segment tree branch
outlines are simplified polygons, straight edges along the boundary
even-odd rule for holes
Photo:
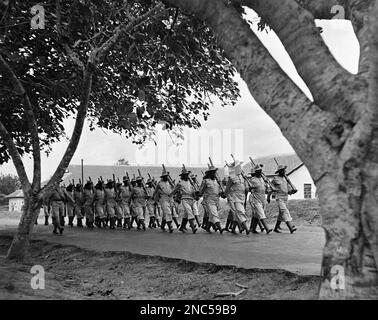
[[[171,4],[179,7],[188,14],[194,14],[207,23],[217,37],[218,43],[246,82],[251,93],[259,104],[277,124],[308,167],[314,179],[332,171],[331,164],[325,160],[314,163],[312,154],[321,157],[325,150],[331,154],[336,154],[337,144],[346,137],[337,136],[334,132],[334,126],[339,123],[333,114],[323,111],[315,104],[311,102],[283,71],[238,12],[232,6],[228,6],[221,0],[211,0],[207,1],[195,0],[164,0]],[[309,141],[317,141],[316,145],[309,143]],[[347,129],[342,133],[347,135]],[[297,132],[301,132],[300,137]]]
[[[357,87],[364,88],[365,82],[357,76],[353,76],[338,63],[323,40],[315,23],[313,15],[301,7],[293,0],[283,0],[279,1],[271,0],[236,0],[242,5],[248,6],[257,12],[266,21],[279,37],[297,69],[298,72],[309,88],[314,98],[315,103],[322,109],[333,113],[337,116],[349,122],[356,123],[360,117],[360,113],[366,101],[366,97],[361,90],[356,90]]]
[[[31,187],[30,182],[27,176],[23,162],[15,144],[14,143],[12,138],[8,131],[5,127],[1,121],[0,122],[0,135],[11,157],[22,185],[22,189],[26,195],[29,191]]]
[[[40,143],[38,131],[38,124],[28,95],[21,82],[13,71],[9,65],[3,58],[0,53],[0,69],[5,77],[9,79],[15,89],[22,98],[23,101],[25,118],[30,132],[33,150],[33,159],[34,163],[33,174],[33,179],[32,186],[33,190],[39,190],[41,185],[41,162]]]

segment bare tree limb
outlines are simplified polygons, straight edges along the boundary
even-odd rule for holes
[[[33,150],[33,159],[34,163],[33,174],[33,179],[32,186],[33,190],[39,190],[41,185],[41,160],[40,143],[38,131],[38,125],[37,120],[34,113],[33,108],[28,95],[23,85],[7,62],[4,59],[0,53],[0,69],[3,75],[10,80],[13,86],[18,93],[22,98],[25,114],[26,121],[30,132]]]

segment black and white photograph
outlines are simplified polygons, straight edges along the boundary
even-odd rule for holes
[[[123,300],[121,309],[134,319],[159,319],[205,317],[239,319],[242,311],[262,309],[265,316],[275,307],[258,307],[258,301],[283,302],[279,308],[283,314],[298,313],[291,301],[378,300],[378,0],[0,0],[0,303],[27,300]]]

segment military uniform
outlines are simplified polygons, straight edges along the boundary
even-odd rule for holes
[[[276,190],[276,192],[274,193],[279,211],[278,220],[284,222],[288,222],[292,221],[292,218],[289,211],[287,207],[288,198],[289,186],[285,178],[284,177],[276,176],[272,181],[272,183]]]
[[[154,193],[154,188],[149,186],[146,187],[147,195],[147,203],[146,205],[147,213],[149,216],[149,226],[150,228],[155,227],[156,215],[156,210],[155,201],[153,197]]]
[[[165,181],[161,180],[158,184],[155,190],[154,197],[155,198],[156,196],[159,200],[160,208],[161,208],[162,218],[161,229],[164,230],[165,224],[168,224],[170,233],[171,232],[173,232],[172,223],[172,212],[173,200],[171,194],[173,190],[173,188],[170,183],[169,181]]]
[[[74,192],[74,197],[75,203],[74,210],[74,214],[76,217],[77,221],[77,225],[78,227],[82,227],[82,220],[84,217],[84,195],[81,189],[81,185],[77,185]]]
[[[66,203],[66,212],[69,220],[68,225],[72,227],[73,227],[74,212],[75,204],[74,202],[70,202],[70,201]],[[74,198],[73,193],[73,185],[70,184],[66,189],[66,192],[71,196],[69,197]]]
[[[64,229],[61,225],[61,219],[64,215],[64,206],[66,201],[72,201],[74,200],[69,198],[69,197],[60,186],[57,186],[53,191],[50,196],[49,199],[49,203],[51,207],[51,211],[53,220],[54,228],[54,233],[57,233],[58,229],[61,235],[62,234]]]
[[[112,184],[108,183],[105,188],[105,199],[107,214],[110,221],[110,228],[113,229],[115,228],[116,213],[117,207],[116,197],[116,193],[114,189]]]
[[[144,230],[145,228],[144,222],[145,218],[146,206],[147,204],[146,199],[147,195],[146,192],[143,187],[139,186],[135,186],[132,191],[132,197],[134,204],[135,211],[137,216],[137,219],[138,229],[142,226]]]
[[[131,191],[129,186],[122,185],[119,189],[119,194],[120,202],[119,202],[124,220],[124,224],[123,226],[124,228],[128,227],[130,230],[130,221],[131,217],[130,208],[130,201]]]
[[[105,201],[105,193],[103,189],[102,188],[102,184],[97,184],[95,190],[94,199],[94,203],[95,213],[96,219],[95,217],[96,224],[99,228],[104,227],[106,226],[106,222]]]
[[[94,212],[93,208],[94,198],[94,194],[92,190],[92,186],[87,184],[84,190],[84,209],[86,221],[86,224],[91,230],[94,226]]]

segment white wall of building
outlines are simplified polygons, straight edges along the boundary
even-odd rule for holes
[[[10,198],[9,201],[9,211],[22,211],[22,208],[24,204],[24,199],[20,198]]]
[[[316,198],[316,188],[314,184],[313,180],[307,168],[304,165],[292,173],[289,177],[291,181],[298,190],[299,191],[295,194],[289,197],[289,199],[303,199],[305,198],[304,191],[304,185],[307,184],[311,184],[311,197],[312,199]]]

